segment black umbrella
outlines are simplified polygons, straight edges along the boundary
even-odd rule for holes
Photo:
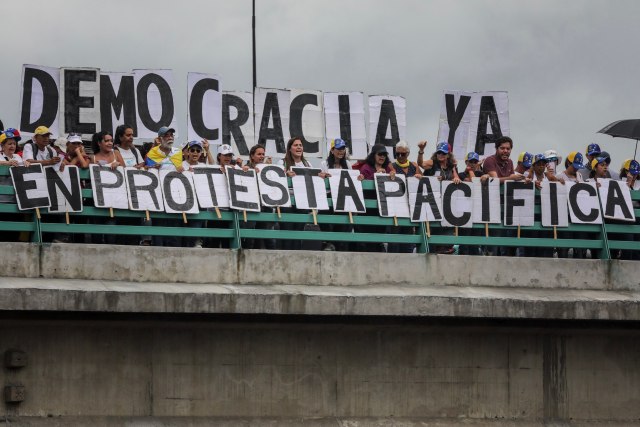
[[[640,138],[640,119],[628,119],[614,122],[606,126],[597,132],[609,135],[613,137],[618,137],[632,139],[636,139],[636,145],[634,153],[634,160],[636,157],[638,142]]]

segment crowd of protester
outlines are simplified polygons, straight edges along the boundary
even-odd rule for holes
[[[394,148],[395,161],[391,161],[387,146],[374,145],[365,159],[350,161],[346,141],[340,139],[332,140],[328,157],[321,162],[320,178],[328,178],[330,169],[347,169],[360,170],[359,180],[372,180],[375,173],[389,173],[392,179],[399,174],[409,177],[434,176],[442,181],[469,182],[476,178],[483,180],[516,181],[533,182],[538,189],[546,182],[596,182],[605,178],[621,180],[633,189],[640,173],[640,164],[635,160],[626,158],[619,171],[611,170],[611,156],[596,144],[589,144],[584,154],[574,151],[567,155],[565,161],[552,149],[539,153],[521,152],[515,164],[510,160],[514,142],[508,137],[501,137],[495,143],[496,153],[483,159],[478,153],[470,152],[465,155],[463,164],[459,164],[447,142],[438,142],[431,156],[425,160],[426,141],[419,142],[416,161],[410,161],[410,146],[404,141],[398,142]],[[91,163],[115,168],[119,167],[152,168],[174,170],[180,172],[202,165],[219,165],[224,174],[226,165],[247,170],[273,161],[265,155],[265,147],[258,145],[251,147],[247,161],[237,157],[229,145],[220,145],[214,158],[209,141],[190,141],[181,148],[175,144],[175,130],[168,127],[161,127],[154,141],[140,149],[133,144],[134,130],[130,125],[120,125],[113,134],[103,131],[93,135],[88,154],[80,134],[71,133],[65,138],[52,139],[48,128],[39,126],[31,139],[23,142],[18,129],[10,128],[0,132],[0,164],[16,167],[39,163],[45,166],[57,165],[62,171],[67,164],[87,169]],[[494,255],[550,256],[582,258],[598,256],[598,252],[579,249],[486,247],[465,245],[459,247],[459,253],[473,255],[487,254]],[[248,222],[243,225],[250,228],[293,230],[310,230],[404,234],[416,234],[415,227],[390,226],[381,230],[375,226],[327,225],[321,228],[293,222]],[[154,236],[141,236],[139,245],[205,247],[228,247],[228,240],[217,239],[186,238]],[[316,249],[403,252],[415,252],[415,245],[394,243],[386,244],[351,244],[344,242],[326,242]],[[288,140],[285,156],[276,163],[284,167],[289,178],[295,176],[294,167],[311,167],[310,162],[305,158],[302,138],[295,137]],[[300,240],[282,240],[277,245],[275,239],[245,239],[243,247],[298,249],[305,247]],[[120,238],[114,235],[97,238],[100,243],[119,243],[132,244],[131,238]],[[153,225],[176,227],[181,225],[177,219],[153,219]],[[640,251],[620,251],[616,257],[639,259]],[[431,250],[441,253],[452,253],[456,250],[450,246],[434,246]],[[526,237],[549,237],[547,231],[527,231]],[[513,237],[513,230],[502,229],[495,232],[494,236]],[[589,237],[584,233],[566,233],[561,237],[583,239]],[[203,220],[189,221],[189,227],[207,227],[207,222]],[[16,199],[11,195],[0,195],[0,203],[13,203]],[[461,235],[480,236],[475,229],[460,230]],[[53,242],[67,242],[71,236],[57,234]],[[10,176],[1,176],[0,185],[11,185]],[[452,228],[439,228],[440,233],[452,233]],[[640,235],[629,234],[626,238],[640,240]],[[377,211],[368,209],[366,215],[377,215]],[[152,226],[151,220],[144,219],[143,225]],[[108,219],[106,224],[116,224],[116,220]],[[302,213],[298,209],[281,210]],[[272,208],[263,208],[266,213]]]

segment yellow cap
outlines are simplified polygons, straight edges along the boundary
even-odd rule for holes
[[[52,134],[46,126],[40,126],[35,129],[34,135],[50,135]]]

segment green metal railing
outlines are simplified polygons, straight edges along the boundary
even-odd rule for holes
[[[445,228],[433,222],[428,228],[424,223],[413,223],[407,218],[384,218],[377,216],[377,201],[373,195],[374,185],[373,181],[363,181],[367,214],[353,215],[321,211],[315,216],[322,231],[306,231],[283,229],[313,223],[312,213],[280,212],[246,212],[246,221],[243,213],[233,210],[220,210],[220,218],[215,212],[208,210],[186,215],[187,223],[183,223],[183,215],[152,212],[148,215],[156,225],[142,225],[146,212],[114,209],[114,219],[110,218],[110,210],[92,207],[92,190],[87,188],[82,189],[85,205],[82,213],[69,213],[69,225],[65,221],[66,214],[48,214],[47,209],[41,209],[41,219],[32,211],[19,211],[16,204],[0,203],[0,230],[4,236],[11,231],[17,240],[39,243],[50,241],[56,233],[94,235],[192,237],[226,242],[227,247],[238,250],[248,238],[253,240],[343,242],[364,244],[393,243],[415,245],[417,252],[425,254],[436,247],[459,245],[494,247],[589,249],[603,259],[616,258],[620,250],[640,253],[640,222],[623,224],[606,222],[602,225],[572,224],[568,227],[558,228],[556,239],[552,228],[541,226],[539,196],[536,190],[535,225],[521,229],[521,237],[516,236],[516,227],[507,227],[500,224],[474,224],[471,229],[459,229],[457,237],[452,228]],[[12,185],[0,185],[0,194],[15,194]],[[195,220],[206,221],[206,226],[200,229],[189,225]],[[9,167],[0,166],[0,176],[9,176]],[[640,201],[640,191],[631,191],[634,202]],[[82,169],[80,176],[89,183],[89,172]],[[170,226],[157,226],[158,220],[170,220]],[[635,216],[640,219],[640,208],[635,208]],[[261,223],[269,226],[261,228],[254,225]],[[114,220],[116,225],[105,223]],[[330,231],[332,227],[342,231]]]

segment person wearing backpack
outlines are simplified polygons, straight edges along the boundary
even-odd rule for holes
[[[25,143],[23,149],[22,156],[26,166],[36,163],[40,163],[44,166],[49,166],[54,165],[60,162],[60,158],[55,151],[50,145],[50,139],[51,133],[47,127],[43,126],[39,126],[34,133],[33,139]]]

